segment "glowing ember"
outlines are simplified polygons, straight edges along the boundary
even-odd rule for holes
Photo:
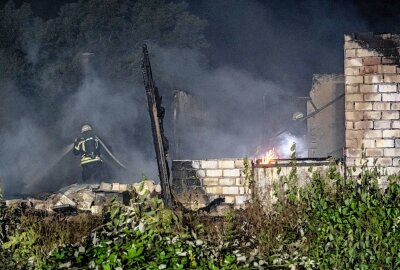
[[[275,148],[273,148],[269,150],[260,158],[261,160],[261,164],[272,164],[274,161],[275,160],[279,158],[277,152],[276,153]]]

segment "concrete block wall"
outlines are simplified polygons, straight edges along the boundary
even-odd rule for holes
[[[400,172],[400,166],[399,162],[400,154],[400,59],[399,51],[400,34],[381,34],[365,33],[358,34],[345,35],[344,49],[345,91],[345,129],[347,164],[349,166],[361,164],[362,146],[364,146],[366,157],[371,165],[374,159],[385,168],[389,174]]]
[[[208,160],[174,160],[172,168],[172,188],[175,195],[183,204],[187,203],[193,208],[205,206],[214,199],[221,197],[225,198],[225,202],[233,204],[237,208],[244,206],[245,202],[251,198],[251,192],[245,182],[245,177],[243,172],[244,166],[244,159],[210,159]]]

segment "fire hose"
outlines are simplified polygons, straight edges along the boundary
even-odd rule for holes
[[[109,149],[103,142],[101,139],[96,136],[96,137],[99,141],[102,146],[115,162],[123,168],[126,169],[126,166],[119,161],[112,153]]]
[[[109,149],[103,142],[100,138],[96,136],[96,140],[97,138],[102,146],[115,162],[123,168],[126,169],[126,166],[119,161],[113,154]],[[73,146],[73,144],[70,144],[63,148],[62,155],[60,159],[66,155],[66,154],[72,150]]]

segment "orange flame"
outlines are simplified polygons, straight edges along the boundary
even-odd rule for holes
[[[272,149],[268,150],[261,158],[261,164],[272,164],[274,160],[278,159],[279,158],[277,153],[273,147]]]

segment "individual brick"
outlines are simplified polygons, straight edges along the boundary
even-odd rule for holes
[[[364,101],[381,101],[382,99],[382,94],[364,94]]]
[[[388,102],[374,102],[372,105],[372,110],[377,111],[389,111],[390,109],[390,103]]]
[[[384,77],[384,82],[387,83],[400,83],[400,75],[396,74],[385,74]]]
[[[360,75],[360,68],[358,67],[347,67],[349,68],[345,68],[345,75],[348,76],[348,75],[353,76]]]
[[[390,92],[397,92],[397,85],[393,84],[380,84],[378,87],[378,91],[381,92],[387,93]]]
[[[376,146],[377,148],[381,148],[394,147],[394,140],[392,139],[378,139],[380,140],[376,140]]]
[[[351,58],[349,59],[345,59],[344,63],[346,68],[349,67],[362,67],[363,65],[362,58]]]
[[[129,187],[129,185],[128,184],[124,184],[120,183],[120,185],[119,190],[122,191],[128,191]]]
[[[399,119],[399,111],[383,111],[382,114],[382,119],[389,120],[393,119],[391,120]]]
[[[389,121],[374,121],[373,124],[373,128],[376,129],[389,129],[391,125],[391,122]]]
[[[349,121],[356,121],[363,120],[364,114],[363,116],[363,112],[345,112],[345,119]]]
[[[374,93],[378,92],[378,86],[376,85],[362,85],[358,86],[360,87],[360,92],[363,93]]]
[[[377,164],[384,166],[391,166],[392,164],[392,160],[393,162],[392,158],[378,158]]]
[[[345,100],[346,102],[350,102],[355,101],[353,102],[359,101],[363,101],[363,94],[349,94],[345,95]]]
[[[382,101],[392,101],[399,102],[400,100],[400,93],[385,93],[383,94],[382,95]]]
[[[391,130],[383,130],[383,134],[382,132],[383,138],[400,138],[400,130],[393,130],[389,129]]]
[[[345,90],[346,94],[360,93],[358,92],[360,92],[359,89],[359,85],[346,85],[345,88],[346,92]]]
[[[120,191],[120,184],[118,183],[112,183],[112,191]]]
[[[226,203],[231,204],[235,204],[235,197],[237,196],[224,196],[225,202]]]
[[[362,84],[364,81],[364,77],[362,76],[346,76],[345,79],[345,83],[348,84]]]
[[[354,162],[356,166],[359,166],[367,162],[367,164],[372,165],[372,164],[374,160],[374,158],[370,157],[372,158],[362,158],[358,157],[357,159],[356,157]],[[354,172],[358,175],[361,172],[356,172],[358,171]]]
[[[385,170],[387,171],[387,175],[395,175],[399,174],[400,171],[400,167],[386,167]]]
[[[366,57],[364,58],[363,59],[363,65],[367,66],[374,65],[378,65],[382,63],[381,58],[382,57]]]
[[[373,157],[379,157],[383,156],[384,151],[382,150],[384,149],[380,149],[376,148],[377,149],[366,149],[366,156]]]
[[[358,130],[361,129],[372,129],[373,127],[373,122],[371,121],[356,121],[358,122],[354,122],[354,129]]]
[[[346,156],[349,157],[361,157],[362,155],[362,150],[360,149],[359,149],[350,148],[346,149]]]
[[[210,186],[219,185],[219,179],[217,178],[205,177],[207,178],[203,178],[203,186]]]
[[[364,119],[367,120],[377,120],[381,119],[381,112],[377,111],[368,111],[364,112]]]
[[[223,170],[223,176],[226,177],[240,177],[240,169],[227,169]]]
[[[220,178],[219,180],[219,184],[222,186],[232,186],[236,184],[235,179],[236,178]]]
[[[396,66],[394,65],[382,65],[378,66],[378,73],[382,73],[386,74],[384,73],[395,74],[396,72]]]
[[[349,49],[345,50],[345,58],[351,58],[356,56],[356,49]]]
[[[371,50],[365,49],[356,49],[356,56],[359,57],[376,57],[380,55],[376,52]]]
[[[232,187],[222,187],[222,194],[231,194],[235,195],[239,194],[239,187],[235,186],[230,186]]]
[[[349,49],[357,49],[362,48],[360,44],[354,41],[347,41],[346,43],[345,41],[344,47],[346,50]]]
[[[244,168],[244,159],[236,159],[235,162],[235,168]]]
[[[219,168],[225,169],[228,168],[235,168],[235,161],[233,160],[220,160],[218,161],[219,165]]]
[[[346,139],[358,139],[363,137],[364,131],[365,130],[347,130],[345,131],[346,135]]]
[[[400,155],[400,148],[387,148],[385,149],[384,150],[384,156],[387,157],[399,157]]]
[[[392,121],[391,126],[392,129],[400,129],[400,121],[396,120],[398,121]]]
[[[369,148],[374,148],[375,146],[375,140],[367,139],[362,139],[358,141],[358,143],[357,147],[362,148],[360,147]]]
[[[208,169],[217,169],[218,167],[218,161],[216,160],[202,160],[201,163],[201,168]]]
[[[357,140],[355,139],[347,139],[346,137],[346,148],[355,148],[359,147],[357,145]]]
[[[221,177],[222,175],[222,171],[224,170],[218,169],[211,170],[213,169],[209,170],[206,170],[206,176],[209,177]]]
[[[222,187],[220,186],[212,186],[210,187],[206,186],[205,189],[206,189],[206,193],[211,194],[220,194],[218,195],[224,194],[223,191]]]
[[[393,102],[395,103],[391,103],[391,110],[400,110],[400,102]]]
[[[365,75],[364,78],[364,83],[368,84],[381,83],[383,82],[383,75]]]
[[[378,72],[378,66],[364,66],[359,68],[360,70],[360,75],[374,74]]]
[[[356,102],[354,108],[355,106],[355,110],[372,110],[372,106],[373,107],[371,102]]]
[[[363,136],[364,134],[364,138],[369,139],[378,138],[382,138],[382,130],[365,130]]]
[[[378,111],[386,110],[390,110],[391,106],[391,103],[387,102],[374,102],[372,108],[374,110],[380,110]]]

